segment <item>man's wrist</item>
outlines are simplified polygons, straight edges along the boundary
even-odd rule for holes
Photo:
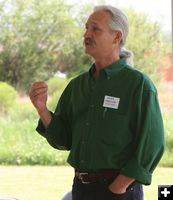
[[[37,111],[40,116],[45,114],[46,113],[50,112],[49,111],[46,106],[45,108],[39,109],[37,109]]]
[[[37,110],[41,120],[43,123],[46,129],[47,129],[51,121],[52,117],[51,113],[47,108],[47,106],[45,109],[41,110]]]

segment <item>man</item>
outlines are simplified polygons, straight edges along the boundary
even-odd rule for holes
[[[46,107],[48,86],[43,82],[37,82],[31,87],[30,97],[40,116],[40,120],[38,125],[37,130],[55,148],[62,150],[69,150],[68,163],[73,167],[75,172],[72,193],[73,200],[110,200],[114,199],[143,200],[142,184],[149,185],[151,182],[152,173],[162,156],[164,148],[163,124],[157,97],[157,92],[152,82],[142,73],[129,66],[126,62],[122,55],[122,50],[125,44],[128,33],[128,21],[126,15],[118,9],[110,6],[97,6],[86,22],[86,29],[84,37],[85,52],[93,57],[95,62],[87,72],[72,80],[65,89],[59,101],[55,112],[51,113]]]

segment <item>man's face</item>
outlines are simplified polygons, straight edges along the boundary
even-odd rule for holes
[[[86,24],[86,30],[84,34],[84,38],[85,52],[92,56],[95,59],[103,58],[106,57],[111,54],[115,51],[115,41],[116,33],[111,32],[108,26],[109,21],[110,19],[110,15],[108,12],[102,11],[99,11],[95,12],[91,15],[90,16]]]

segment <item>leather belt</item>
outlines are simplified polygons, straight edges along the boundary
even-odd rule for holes
[[[115,178],[119,175],[119,171],[117,170],[105,170],[107,171],[91,172],[81,172],[75,171],[75,177],[80,180],[83,184],[86,184],[95,182],[108,179]]]

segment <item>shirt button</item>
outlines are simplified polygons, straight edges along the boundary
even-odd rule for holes
[[[86,144],[85,143],[85,141],[82,141],[82,145]]]
[[[86,122],[86,126],[89,126],[89,122]]]

